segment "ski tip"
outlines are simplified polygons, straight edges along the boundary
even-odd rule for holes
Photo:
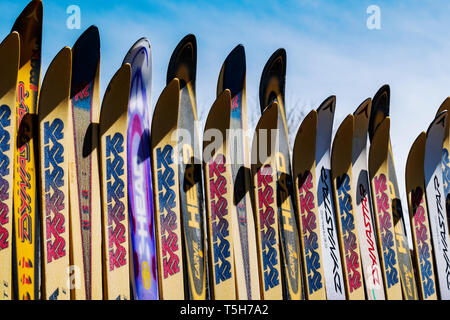
[[[180,87],[183,88],[188,82],[195,83],[196,78],[197,58],[197,43],[195,35],[191,34],[188,34],[179,42],[177,46],[174,50],[171,56],[168,68],[166,82],[169,83],[172,79],[177,78],[180,80]],[[192,86],[192,87],[195,92],[195,86]]]
[[[386,116],[382,121],[373,136],[372,141],[370,145],[369,156],[369,171],[371,179],[376,175],[383,162],[387,161],[388,155],[390,136],[390,118]]]
[[[316,110],[312,110],[304,119],[301,124],[299,128],[295,139],[293,151],[293,157],[294,177],[296,178],[307,167],[311,169],[315,160],[316,146],[316,134],[318,119],[318,114]]]
[[[372,99],[370,98],[368,98],[361,103],[354,113],[355,118],[362,117],[367,120],[370,118],[372,103]]]
[[[38,0],[31,0],[27,5],[20,14],[16,20],[12,28],[12,31],[18,31],[19,33],[26,27],[27,21],[31,18],[35,20],[35,23],[42,25],[43,15],[43,5],[42,1]]]
[[[385,117],[389,116],[390,110],[390,89],[389,85],[384,85],[377,92],[372,100],[372,109],[369,122],[369,137],[371,141],[374,134],[380,124]]]
[[[146,37],[142,37],[133,44],[126,54],[122,63],[123,64],[129,63],[133,71],[136,67],[141,68],[146,70],[145,74],[151,73],[151,46],[149,41]]]
[[[131,82],[131,68],[130,64],[124,64],[119,68],[113,76],[109,83],[104,95],[101,108],[100,115],[100,128],[105,124],[106,130],[114,123],[121,114],[127,110],[115,110],[115,108],[108,107],[111,105],[113,106],[120,105],[118,106],[128,105],[129,94]],[[108,122],[109,126],[102,122],[102,117],[113,118],[113,120]]]
[[[216,150],[222,146],[226,139],[226,130],[230,128],[231,105],[231,93],[229,89],[225,89],[214,102],[210,110],[205,123],[204,131],[203,150],[205,151],[210,144],[215,143],[215,148]],[[217,130],[221,132],[222,138],[222,144],[216,146],[217,142],[214,139],[214,132],[211,130]],[[204,162],[208,162],[211,158],[214,152],[204,152]]]
[[[351,165],[352,155],[352,144],[354,125],[354,117],[351,113],[343,120],[338,129],[335,135],[333,143],[331,156],[332,168],[337,166],[342,167],[342,165],[348,166]]]
[[[229,89],[232,97],[243,91],[245,88],[246,62],[245,54],[245,50],[243,45],[240,44],[234,48],[227,57],[224,62],[220,72],[217,88],[217,96],[219,96],[225,89]]]
[[[318,113],[327,111],[328,112],[334,114],[336,105],[336,96],[332,95],[323,101],[321,105],[317,108],[317,111]]]
[[[447,97],[441,105],[436,114],[437,115],[438,115],[444,111],[449,111],[450,113],[450,97]]]
[[[287,58],[285,49],[281,48],[274,52],[267,62],[264,68],[261,76],[259,89],[260,109],[261,113],[263,113],[266,107],[270,105],[274,100],[284,105],[285,95],[285,88],[286,68]]]
[[[267,162],[267,160],[275,154],[277,143],[278,134],[276,133],[278,128],[278,122],[279,106],[277,102],[272,102],[265,110],[259,120],[255,129],[252,142],[252,151],[251,156],[252,172],[255,174],[263,164]],[[260,148],[264,148],[263,152],[260,152]]]
[[[418,185],[415,181],[419,180],[422,185],[424,181],[424,166],[426,143],[426,132],[421,132],[412,145],[407,158],[405,173],[406,187],[408,193]]]
[[[64,47],[59,51],[50,64],[47,70],[43,80],[40,95],[38,111],[38,119],[43,119],[63,101],[68,98],[70,91],[70,87],[72,63],[72,50],[68,47]]]
[[[72,50],[73,58],[71,97],[72,98],[89,83],[93,82],[98,72],[100,61],[100,37],[98,29],[96,26],[92,25],[82,33],[75,43]]]
[[[445,128],[447,124],[447,114],[448,114],[447,110],[444,110],[435,117],[435,118],[429,126],[427,130],[427,137],[433,129],[437,127],[440,127]]]
[[[0,44],[0,52],[2,57],[9,57],[19,59],[20,51],[20,37],[19,33],[14,31],[15,32],[11,32],[7,37],[6,36]],[[11,63],[11,59],[7,59],[8,61],[0,62],[3,63]],[[2,87],[0,90],[3,89]]]

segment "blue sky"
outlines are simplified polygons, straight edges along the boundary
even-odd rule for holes
[[[203,121],[215,98],[217,78],[222,62],[233,47],[241,42],[245,46],[247,57],[247,90],[250,128],[256,125],[259,107],[257,95],[262,68],[272,52],[282,46],[287,50],[288,60],[287,87],[287,112],[292,113],[290,129],[293,137],[304,115],[332,93],[337,96],[336,126],[366,98],[372,96],[382,84],[390,83],[392,91],[391,109],[392,125],[392,139],[401,189],[404,194],[404,167],[410,147],[420,131],[426,130],[440,104],[450,93],[450,43],[448,39],[450,2],[445,0],[376,1],[352,0],[243,1],[188,1],[136,0],[132,1],[44,0],[43,73],[58,50],[66,45],[72,46],[79,35],[91,24],[98,25],[101,35],[102,55],[101,76],[102,94],[115,70],[119,67],[130,46],[140,37],[147,36],[152,44],[154,69],[153,86],[153,104],[164,87],[167,67],[171,53],[181,38],[188,33],[195,33],[198,43],[198,61],[197,92],[199,113]],[[2,38],[7,35],[15,19],[28,1],[24,0],[1,0],[0,34]],[[66,7],[76,4],[81,8],[81,30],[66,29]],[[370,30],[366,27],[367,9],[372,4],[381,8],[381,30]]]

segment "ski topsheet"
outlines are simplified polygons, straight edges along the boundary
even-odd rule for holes
[[[152,123],[151,140],[153,177],[153,188],[155,195],[155,206],[158,272],[159,293],[160,299],[169,300],[181,300],[185,299],[182,244],[179,187],[178,162],[178,138],[176,134],[180,99],[180,87],[178,79],[173,79],[162,92],[155,107]]]
[[[4,39],[0,45],[0,70],[2,70],[2,75],[0,78],[0,134],[2,138],[0,142],[0,157],[1,161],[0,170],[0,241],[0,300],[12,300],[12,266],[11,268],[13,237],[12,231],[13,213],[13,172],[12,161],[14,154],[16,115],[14,111],[19,63],[20,53],[20,37],[17,32],[13,32]]]
[[[449,225],[450,217],[450,158],[450,127],[448,119],[447,124],[445,131],[443,147],[442,163],[443,175],[444,197],[446,204],[447,222]],[[437,115],[444,111],[450,112],[450,98],[447,98],[442,104],[438,110]]]
[[[365,300],[364,283],[361,262],[361,258],[359,240],[356,224],[354,197],[355,192],[352,187],[352,146],[354,126],[354,115],[349,115],[342,123],[336,133],[333,144],[331,159],[331,164],[333,187],[336,202],[337,224],[339,230],[338,235],[340,243],[342,260],[344,261],[343,266],[347,297],[350,300]]]
[[[402,289],[400,279],[399,259],[396,248],[395,237],[394,223],[392,211],[391,198],[389,192],[389,179],[388,160],[389,148],[390,120],[387,116],[380,125],[372,138],[369,154],[369,171],[374,211],[374,218],[376,222],[377,238],[381,256],[381,260],[385,291],[386,298],[389,300],[402,300]]]
[[[233,183],[228,144],[228,130],[230,126],[231,104],[231,95],[228,89],[218,96],[211,109],[206,121],[203,138],[203,161],[207,210],[208,248],[210,265],[210,281],[212,300],[237,300],[235,263],[234,259],[235,253],[232,229],[236,227],[232,222],[233,190]]]
[[[281,263],[279,233],[278,211],[276,200],[276,183],[277,179],[276,164],[276,153],[278,141],[277,127],[278,125],[278,103],[274,103],[266,109],[258,122],[253,139],[251,158],[255,205],[255,220],[258,245],[259,271],[261,287],[261,298],[265,300],[283,300],[283,284],[281,274]]]
[[[306,298],[309,300],[326,300],[326,294],[322,248],[319,213],[317,205],[316,170],[315,156],[316,150],[317,111],[313,110],[303,121],[298,131],[295,142],[293,152],[293,172],[299,216],[300,236],[302,246],[303,264],[305,272],[305,280]]]
[[[388,156],[389,184],[388,182],[389,190],[388,191],[391,198],[392,212],[394,219],[395,238],[400,274],[401,283],[403,294],[405,300],[418,300],[418,295],[409,247],[406,234],[406,230],[403,218],[403,212],[393,157],[391,142],[389,141],[388,147],[389,149]],[[372,139],[379,125],[385,117],[389,116],[390,98],[390,88],[386,85],[379,90],[373,99],[372,108],[369,124],[369,138]]]
[[[151,163],[150,140],[151,93],[152,77],[152,59],[150,43],[147,39],[142,38],[133,45],[124,59],[123,64],[129,63],[131,67],[131,85],[128,116],[127,145],[128,169],[128,187],[130,223],[130,238],[132,246],[132,260],[130,257],[131,278],[133,297],[137,300],[158,300],[158,282],[157,277],[155,231]]]
[[[371,99],[367,99],[358,108],[354,114],[354,126],[352,156],[352,186],[355,198],[354,204],[355,204],[354,210],[359,238],[363,273],[367,296],[368,300],[385,300],[383,279],[378,251],[378,246],[376,240],[375,222],[373,220],[373,211],[370,187],[369,182],[367,158],[367,137],[369,120],[371,109]]]
[[[301,254],[298,227],[296,218],[297,212],[293,182],[289,148],[288,131],[285,112],[284,100],[286,65],[286,53],[284,49],[279,49],[271,56],[265,66],[261,77],[260,86],[260,108],[262,113],[272,102],[277,102],[279,109],[278,119],[279,141],[277,153],[277,202],[284,266],[283,270],[285,287],[285,294],[288,299],[294,300],[298,300],[303,298],[301,262],[300,258]]]
[[[324,101],[321,106],[317,109],[318,119],[316,138],[316,170],[317,194],[321,232],[321,236],[324,264],[325,284],[328,300],[346,300],[342,266],[337,231],[335,208],[332,187],[330,150],[333,125],[336,102],[336,98],[333,96]]]
[[[247,135],[247,113],[245,80],[246,82],[246,64],[244,46],[238,45],[227,57],[221,69],[218,82],[217,91],[218,97],[224,90],[229,89],[231,93],[230,138],[229,136],[230,159],[233,181],[233,196],[232,215],[233,223],[237,227],[232,229],[234,243],[236,276],[238,299],[245,300],[260,299],[260,293],[255,228],[250,191],[251,179],[250,175],[249,150]]]
[[[185,269],[188,300],[206,300],[206,278],[207,272],[205,243],[205,221],[201,163],[201,158],[198,129],[198,122],[195,91],[197,56],[197,48],[195,36],[191,34],[182,39],[171,56],[167,76],[167,83],[177,77],[180,82],[180,104],[178,118],[179,141],[178,152],[180,191],[180,207],[183,230],[183,240],[185,256]]]
[[[69,275],[70,257],[69,234],[70,228],[68,160],[69,151],[68,144],[72,139],[69,117],[69,103],[72,62],[72,53],[70,48],[66,47],[59,52],[50,65],[45,75],[40,93],[38,113],[39,131],[40,179],[40,194],[41,198],[43,247],[43,297],[47,300],[70,300]]]
[[[448,224],[445,208],[445,204],[442,165],[442,146],[444,141],[447,118],[447,111],[444,111],[437,116],[428,129],[426,143],[424,166],[426,197],[430,223],[433,248],[436,263],[437,277],[439,285],[439,296],[441,300],[450,300],[450,262]]]
[[[419,293],[422,300],[437,300],[436,272],[434,260],[434,254],[431,239],[431,232],[429,222],[429,216],[427,206],[424,183],[424,168],[426,141],[426,133],[422,132],[414,142],[409,153],[405,171],[406,179],[406,187],[412,231],[412,235],[414,248],[414,254],[417,276]]]
[[[130,89],[131,69],[130,64],[124,64],[116,73],[111,80],[106,91],[103,99],[100,117],[99,137],[100,141],[101,184],[102,192],[102,207],[104,271],[104,298],[110,300],[130,300],[129,263],[130,256],[129,249],[128,196],[127,187],[127,172],[126,168],[127,160],[127,119]]]
[[[14,152],[14,190],[13,188],[15,248],[13,252],[14,284],[14,295],[22,300],[31,300],[40,299],[40,270],[41,266],[40,255],[40,219],[37,186],[37,173],[38,168],[36,156],[37,120],[37,109],[40,80],[43,6],[41,0],[33,0],[25,8],[15,22],[12,31],[17,31],[20,36],[20,62],[17,82],[16,117],[16,130],[17,134]]]
[[[72,141],[68,141],[70,151],[68,155],[69,159],[70,200],[71,232],[71,276],[74,277],[72,291],[72,297],[77,300],[98,300],[103,298],[102,290],[101,211],[100,182],[98,158],[99,89],[100,57],[100,42],[98,30],[95,26],[91,26],[77,40],[72,50],[72,69],[70,119],[72,131]]]

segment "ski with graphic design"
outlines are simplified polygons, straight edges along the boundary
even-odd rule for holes
[[[273,102],[277,102],[279,106],[278,122],[279,134],[279,149],[277,153],[277,201],[279,222],[283,255],[283,261],[284,267],[282,270],[284,276],[285,290],[285,295],[288,299],[295,300],[303,299],[301,255],[297,219],[297,211],[290,158],[288,134],[284,100],[286,69],[286,53],[284,49],[279,49],[271,56],[265,66],[261,77],[260,86],[260,107],[261,113]]]
[[[272,103],[263,113],[256,127],[252,145],[252,169],[256,230],[258,246],[259,269],[260,281],[262,288],[260,297],[264,300],[283,300],[283,282],[281,272],[281,266],[280,245],[278,221],[277,215],[278,211],[276,200],[276,183],[277,179],[276,164],[276,155],[278,140],[278,116],[279,108],[277,103]]]
[[[394,218],[395,238],[401,282],[404,300],[417,300],[418,296],[413,267],[406,232],[403,216],[403,212],[395,168],[391,143],[389,138],[388,151],[388,160],[389,180],[388,184],[389,188],[388,192],[391,198],[392,212]],[[385,117],[389,117],[390,97],[390,88],[386,85],[379,90],[373,99],[372,104],[372,109],[369,124],[369,137],[371,141],[378,127]]]
[[[155,195],[155,224],[156,232],[159,297],[163,300],[185,300],[182,243],[182,235],[181,231],[182,225],[180,210],[178,163],[178,140],[177,133],[180,98],[180,84],[178,79],[173,79],[166,87],[161,94],[156,105],[153,116],[151,132],[152,165],[153,179],[153,188]]]
[[[99,300],[103,298],[102,287],[102,258],[101,243],[102,239],[100,182],[98,156],[98,133],[99,111],[100,42],[98,30],[95,26],[90,26],[77,40],[72,50],[72,76],[70,97],[71,101],[69,113],[72,133],[68,145],[70,151],[68,155],[69,163],[71,234],[71,263],[73,270],[71,270],[72,281],[78,285],[72,288],[72,298],[76,300]]]
[[[157,270],[153,195],[150,144],[150,117],[152,109],[151,102],[152,70],[152,57],[150,43],[146,38],[142,38],[133,45],[124,59],[123,64],[129,63],[131,67],[131,85],[128,115],[127,144],[128,172],[128,202],[130,225],[130,238],[132,246],[132,253],[130,260],[132,291],[135,300],[158,300],[158,281],[156,271]]]
[[[108,300],[130,300],[129,264],[131,256],[129,250],[128,192],[127,183],[127,124],[131,74],[131,68],[129,64],[124,64],[115,74],[109,84],[104,96],[101,109],[99,130],[101,177],[103,237],[104,298]]]
[[[449,156],[450,150],[450,130],[449,121],[447,121],[447,126],[445,130],[445,134],[443,146],[442,165],[443,172],[444,194],[444,198],[446,203],[447,223],[450,224],[450,154]],[[450,112],[450,98],[447,98],[442,104],[438,111],[436,115],[438,115],[444,111]]]
[[[317,203],[316,172],[315,154],[316,150],[317,116],[317,111],[313,110],[304,119],[298,131],[295,141],[293,153],[294,183],[299,214],[298,218],[300,229],[300,237],[302,246],[303,264],[305,272],[305,280],[306,298],[309,300],[326,300],[326,294],[324,270],[324,263],[322,251],[321,228]]]
[[[12,300],[12,254],[13,236],[12,232],[13,212],[13,163],[16,119],[14,110],[20,54],[20,37],[17,32],[13,32],[0,43],[0,70],[2,70],[2,75],[0,78],[0,134],[2,138],[0,144],[0,233],[0,300]]]
[[[331,160],[330,153],[334,116],[336,105],[336,98],[332,96],[323,102],[317,110],[318,115],[318,119],[316,135],[316,152],[315,156],[316,162],[316,174],[317,194],[321,232],[322,247],[324,264],[325,284],[328,300],[346,300],[342,265],[339,242],[337,234],[337,227],[335,205],[333,196],[331,174]]]
[[[384,282],[385,294],[387,300],[402,300],[402,289],[400,277],[399,259],[396,248],[394,222],[391,199],[389,191],[389,181],[388,158],[389,150],[390,120],[387,116],[380,125],[372,138],[369,154],[369,177],[371,184],[372,197],[374,210],[374,220],[376,221],[377,239],[379,247]]]
[[[348,300],[365,300],[364,282],[362,271],[360,247],[358,233],[356,223],[354,197],[355,192],[352,187],[352,146],[354,126],[354,115],[349,115],[342,123],[335,135],[331,157],[331,169],[334,193],[336,204],[338,235],[340,243],[344,270],[344,281]]]
[[[40,189],[42,217],[43,253],[42,257],[43,261],[43,298],[47,300],[70,300],[69,276],[70,256],[69,236],[70,226],[68,160],[69,151],[68,144],[73,139],[69,119],[69,102],[71,81],[72,59],[71,48],[65,47],[55,57],[48,68],[43,81],[39,99],[38,115],[39,131],[40,179]]]
[[[355,204],[354,210],[356,221],[356,227],[359,235],[362,267],[365,282],[366,292],[368,300],[385,300],[383,280],[376,236],[375,226],[369,180],[367,159],[367,140],[369,119],[371,111],[371,99],[366,99],[357,109],[354,114],[354,126],[352,156],[352,181],[353,195],[355,198],[354,204]]]
[[[207,216],[209,267],[211,299],[216,300],[237,300],[235,261],[234,256],[241,253],[234,251],[233,230],[236,226],[233,223],[233,179],[228,145],[231,109],[231,97],[230,90],[226,89],[216,100],[211,108],[206,121],[203,137],[203,168],[207,209]]]
[[[412,232],[414,250],[413,250],[417,276],[418,284],[418,289],[421,300],[437,300],[436,270],[434,260],[434,254],[432,244],[428,210],[427,206],[424,182],[425,181],[424,172],[424,168],[426,141],[426,133],[422,132],[414,142],[409,153],[405,171],[406,179],[406,187]]]
[[[13,225],[15,236],[13,254],[13,271],[14,277],[13,281],[15,297],[21,300],[36,300],[40,299],[41,256],[39,198],[37,187],[38,172],[37,155],[37,109],[40,80],[43,6],[41,0],[33,0],[25,8],[15,22],[12,31],[17,31],[20,36],[20,60],[17,84],[17,95],[15,112],[16,116],[16,133],[14,155],[14,180],[13,195],[14,210],[13,217],[14,221]]]
[[[427,132],[424,166],[424,172],[426,196],[432,238],[432,242],[436,264],[436,273],[439,286],[439,296],[441,300],[450,300],[450,257],[449,248],[450,244],[447,217],[446,218],[442,164],[442,151],[447,123],[447,111],[444,111],[437,116],[431,124]]]
[[[232,228],[235,254],[234,256],[235,262],[238,299],[243,300],[260,299],[260,292],[254,216],[251,200],[251,179],[249,159],[249,147],[247,137],[246,75],[246,63],[244,47],[239,44],[227,57],[220,72],[217,89],[217,97],[228,88],[231,93],[231,109],[229,150],[233,182],[233,190],[232,221],[236,227]]]
[[[185,254],[186,294],[189,300],[206,300],[207,262],[206,258],[205,217],[203,201],[202,166],[200,148],[195,90],[197,55],[196,37],[191,34],[183,38],[177,46],[170,59],[167,76],[167,84],[175,78],[180,80],[180,104],[178,118],[178,127],[181,138],[178,151],[180,191],[180,205],[183,235],[183,246]]]

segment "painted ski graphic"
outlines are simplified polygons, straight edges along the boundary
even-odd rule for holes
[[[17,95],[15,112],[16,116],[16,147],[14,151],[14,188],[13,188],[15,248],[13,252],[14,296],[21,300],[35,300],[40,299],[41,266],[40,239],[40,218],[37,188],[38,167],[36,158],[37,148],[35,137],[37,137],[37,108],[40,80],[43,6],[41,0],[33,0],[25,8],[15,22],[12,31],[17,31],[20,36],[20,62],[17,83]]]
[[[318,119],[316,141],[316,169],[317,191],[319,214],[322,236],[321,235],[324,264],[325,284],[328,300],[346,300],[340,251],[340,247],[337,234],[337,226],[331,176],[331,160],[330,153],[332,132],[336,102],[336,98],[333,96],[325,100],[317,110],[318,115]]]
[[[450,300],[450,255],[449,248],[450,244],[447,217],[446,217],[443,176],[442,163],[442,147],[445,136],[445,131],[447,124],[447,111],[444,111],[436,117],[428,129],[426,143],[424,166],[424,176],[425,180],[426,196],[434,253],[436,264],[437,278],[439,285],[439,296],[441,300]]]
[[[178,115],[180,100],[180,85],[178,79],[173,79],[166,87],[161,94],[156,105],[152,120],[151,141],[153,177],[153,188],[155,195],[155,221],[157,244],[157,254],[159,297],[164,300],[185,300],[181,224],[179,189],[178,160],[178,138],[176,134],[178,122]]]
[[[326,300],[326,294],[324,270],[324,263],[322,251],[321,228],[317,203],[316,170],[315,156],[316,150],[317,111],[313,110],[304,119],[298,131],[295,142],[293,151],[294,183],[299,213],[298,219],[300,227],[303,266],[305,271],[305,284],[306,298],[309,300]]]
[[[362,270],[359,240],[356,224],[354,198],[354,191],[352,188],[352,145],[354,126],[354,119],[353,115],[349,115],[342,123],[337,132],[334,139],[331,158],[332,172],[332,177],[336,206],[338,234],[341,247],[341,254],[343,262],[344,276],[344,280],[346,287],[347,298],[350,300],[365,300],[364,283]]]
[[[403,294],[405,300],[418,300],[418,294],[414,276],[414,272],[406,234],[406,230],[403,218],[403,212],[393,157],[391,142],[389,139],[388,165],[389,175],[389,192],[392,204],[392,213],[394,217],[395,239],[398,257],[398,261],[400,269],[400,275]],[[379,125],[385,117],[389,116],[390,98],[390,88],[386,85],[379,90],[373,99],[371,115],[369,123],[369,138],[372,139]]]
[[[429,219],[424,182],[425,181],[424,172],[424,168],[426,141],[426,133],[422,132],[415,141],[410,150],[406,166],[406,187],[412,231],[415,264],[416,268],[419,292],[421,300],[437,300],[438,297],[437,293],[436,272]]]
[[[70,48],[64,47],[56,56],[50,65],[44,78],[40,94],[38,113],[39,131],[40,177],[40,189],[42,217],[43,253],[43,298],[50,300],[70,300],[69,276],[70,256],[69,236],[70,226],[68,160],[69,149],[68,144],[72,140],[71,136],[69,118],[69,102],[72,62],[72,53]]]
[[[203,139],[203,162],[207,211],[208,241],[210,276],[211,298],[215,300],[236,300],[237,296],[235,262],[234,258],[235,252],[233,238],[233,228],[237,227],[233,223],[232,212],[233,196],[233,183],[229,152],[227,130],[230,126],[231,102],[231,94],[227,88],[216,100],[211,108],[205,125]]]
[[[131,272],[131,280],[133,292],[133,297],[137,300],[158,300],[158,292],[157,265],[152,180],[150,142],[151,89],[152,81],[152,57],[150,43],[146,38],[142,38],[133,45],[124,59],[123,64],[129,63],[131,67],[131,85],[128,118],[127,141],[128,173],[128,202],[130,218],[130,236],[132,247]]]
[[[370,300],[385,300],[383,280],[383,276],[381,272],[381,266],[376,238],[376,234],[369,179],[366,148],[367,144],[368,127],[371,110],[371,99],[366,99],[357,109],[354,114],[354,127],[352,157],[352,186],[355,198],[354,205],[355,203],[354,211],[356,219],[356,224],[360,242],[360,247],[363,273],[364,277],[367,297]]]
[[[179,133],[182,138],[179,142],[179,164],[180,198],[180,207],[183,224],[183,238],[185,257],[185,271],[187,279],[187,290],[188,298],[192,300],[206,300],[206,287],[207,271],[205,243],[205,220],[202,177],[200,146],[198,130],[198,122],[195,91],[197,52],[196,40],[194,35],[188,35],[179,42],[171,57],[167,75],[167,84],[175,78],[180,80],[180,104],[178,118],[178,125]]]
[[[20,54],[20,37],[17,32],[13,32],[0,43],[0,70],[2,70],[2,75],[0,78],[0,136],[2,137],[0,143],[0,257],[0,300],[12,300],[12,268],[11,263],[12,259],[13,233],[13,189],[13,161],[14,151],[16,116],[14,111]]]
[[[255,209],[256,213],[255,220],[258,245],[259,270],[262,300],[283,300],[283,284],[281,270],[282,257],[280,255],[279,224],[277,215],[278,211],[276,200],[276,183],[277,179],[276,164],[276,151],[278,148],[278,136],[277,132],[279,107],[276,103],[272,103],[263,113],[257,125],[253,139],[252,148],[252,169]]]
[[[260,294],[255,230],[254,219],[251,202],[250,187],[251,183],[249,157],[248,159],[249,149],[247,138],[247,113],[245,84],[246,80],[246,64],[244,46],[238,45],[227,57],[220,72],[217,90],[218,97],[226,88],[231,91],[231,111],[230,130],[231,134],[229,143],[231,167],[233,179],[233,207],[232,205],[234,223],[238,227],[233,229],[234,233],[233,238],[234,242],[236,275],[238,299],[245,300],[260,299]]]
[[[100,183],[98,157],[99,90],[100,56],[100,42],[98,30],[95,26],[91,26],[77,40],[72,50],[72,70],[70,117],[73,132],[72,139],[69,143],[70,151],[68,155],[69,159],[70,184],[71,236],[71,263],[72,267],[71,274],[76,285],[72,290],[72,297],[77,300],[98,300],[103,298],[102,289],[101,230],[101,210]]]
[[[127,162],[127,124],[131,74],[131,68],[129,64],[124,64],[115,74],[109,84],[104,96],[100,116],[100,126],[99,130],[100,150],[102,201],[102,207],[104,271],[104,298],[108,300],[130,300],[129,263],[130,255],[129,248],[128,195],[126,166]]]
[[[446,203],[447,223],[448,225],[450,222],[450,130],[449,121],[447,121],[447,126],[445,130],[445,133],[443,146],[442,165],[443,172],[444,194],[444,198]],[[444,111],[450,112],[450,98],[447,98],[442,104],[439,109],[436,115],[438,115]]]
[[[371,183],[371,187],[374,211],[374,218],[376,222],[377,238],[380,252],[386,299],[389,300],[402,300],[402,290],[400,276],[399,260],[396,248],[394,222],[391,199],[389,192],[389,179],[388,160],[389,148],[390,120],[387,116],[380,125],[372,138],[369,154],[369,175]]]
[[[297,211],[290,158],[288,133],[285,110],[284,100],[286,65],[286,53],[284,49],[279,49],[271,56],[265,66],[261,77],[260,86],[260,109],[262,113],[272,102],[277,102],[279,107],[278,121],[279,135],[279,149],[277,152],[277,202],[283,257],[285,284],[285,295],[288,299],[295,300],[303,299],[301,255],[297,221]]]

